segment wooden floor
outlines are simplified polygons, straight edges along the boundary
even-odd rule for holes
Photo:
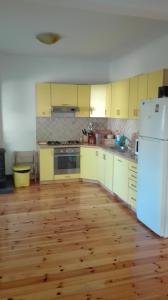
[[[67,183],[65,184],[35,186],[19,189],[15,194],[0,196],[0,300],[52,300],[56,299],[67,300],[143,300],[151,299],[160,300],[168,299],[168,239],[163,239],[156,236],[137,221],[133,213],[117,200],[98,186],[90,183]]]

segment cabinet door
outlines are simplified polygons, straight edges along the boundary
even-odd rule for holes
[[[137,119],[138,115],[138,77],[136,76],[137,77],[130,78],[130,82],[129,97],[129,119]]]
[[[90,116],[93,117],[105,117],[105,113],[106,99],[106,85],[92,85],[91,88],[91,104],[90,102],[91,108],[91,112]]]
[[[156,71],[154,72],[148,73],[148,98],[151,99],[158,98],[158,87],[163,85],[164,74],[164,70],[158,70],[160,71]]]
[[[80,111],[76,113],[76,117],[89,117],[90,115],[90,100],[91,86],[89,85],[78,85],[78,102],[77,106],[79,107]]]
[[[51,102],[52,106],[77,106],[77,85],[65,84],[51,84]]]
[[[40,181],[46,181],[53,180],[54,178],[54,149],[50,148],[46,148],[48,149],[40,149]]]
[[[111,116],[111,107],[112,91],[112,84],[107,84],[106,87],[106,101],[105,112],[105,116],[108,118],[112,117]]]
[[[105,169],[104,184],[111,192],[113,189],[113,172],[114,162],[114,158],[113,154],[106,152],[105,155]]]
[[[44,83],[38,83],[40,84],[36,84],[36,96],[37,112],[37,116],[40,117],[50,117],[51,115],[51,91],[50,84]]]
[[[140,105],[141,101],[145,99],[148,99],[148,76],[147,74],[143,74],[143,75],[138,76],[138,114],[139,116]]]
[[[105,174],[105,151],[101,150],[102,149],[98,149],[96,152],[98,153],[96,153],[97,155],[97,179],[100,183],[104,184]]]
[[[128,110],[129,92],[129,80],[121,80],[123,81],[119,81],[112,83],[112,96],[111,113],[111,117],[114,118],[128,118]]]
[[[81,147],[80,158],[80,170],[81,178],[93,180],[97,180],[97,163],[96,148],[93,148]]]
[[[128,202],[128,161],[120,157],[116,156],[114,158],[114,166],[113,183],[113,192],[126,202]]]

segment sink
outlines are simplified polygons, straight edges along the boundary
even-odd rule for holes
[[[122,152],[123,153],[128,151],[128,148],[123,146],[114,146],[110,147],[110,148],[115,151]]]

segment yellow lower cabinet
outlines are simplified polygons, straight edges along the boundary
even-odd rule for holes
[[[80,158],[80,177],[84,179],[97,180],[97,160],[96,151],[96,147],[90,148],[92,147],[81,147]]]
[[[135,211],[136,207],[136,199],[137,183],[137,163],[135,162],[129,162],[128,167],[128,176],[129,180],[128,184],[129,188],[128,195],[128,203]]]
[[[111,191],[113,190],[113,175],[114,159],[114,155],[108,152],[106,152],[105,155],[105,171],[104,180],[104,184],[107,188],[108,189]]]
[[[113,183],[113,192],[117,195],[123,200],[128,203],[128,161],[118,156],[114,156],[114,164]]]
[[[49,181],[54,179],[54,149],[50,148],[45,148],[47,149],[40,149],[39,157],[40,167],[40,181]]]
[[[97,151],[96,149],[97,163],[97,180],[102,184],[104,184],[105,174],[105,155],[106,157],[105,151],[101,150],[103,149],[98,149]]]
[[[129,187],[128,198],[128,204],[134,209],[136,209],[136,191],[130,188]]]

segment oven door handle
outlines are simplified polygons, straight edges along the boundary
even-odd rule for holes
[[[80,154],[54,154],[54,156],[55,158],[60,157],[66,157],[64,156],[69,157],[80,157]]]

